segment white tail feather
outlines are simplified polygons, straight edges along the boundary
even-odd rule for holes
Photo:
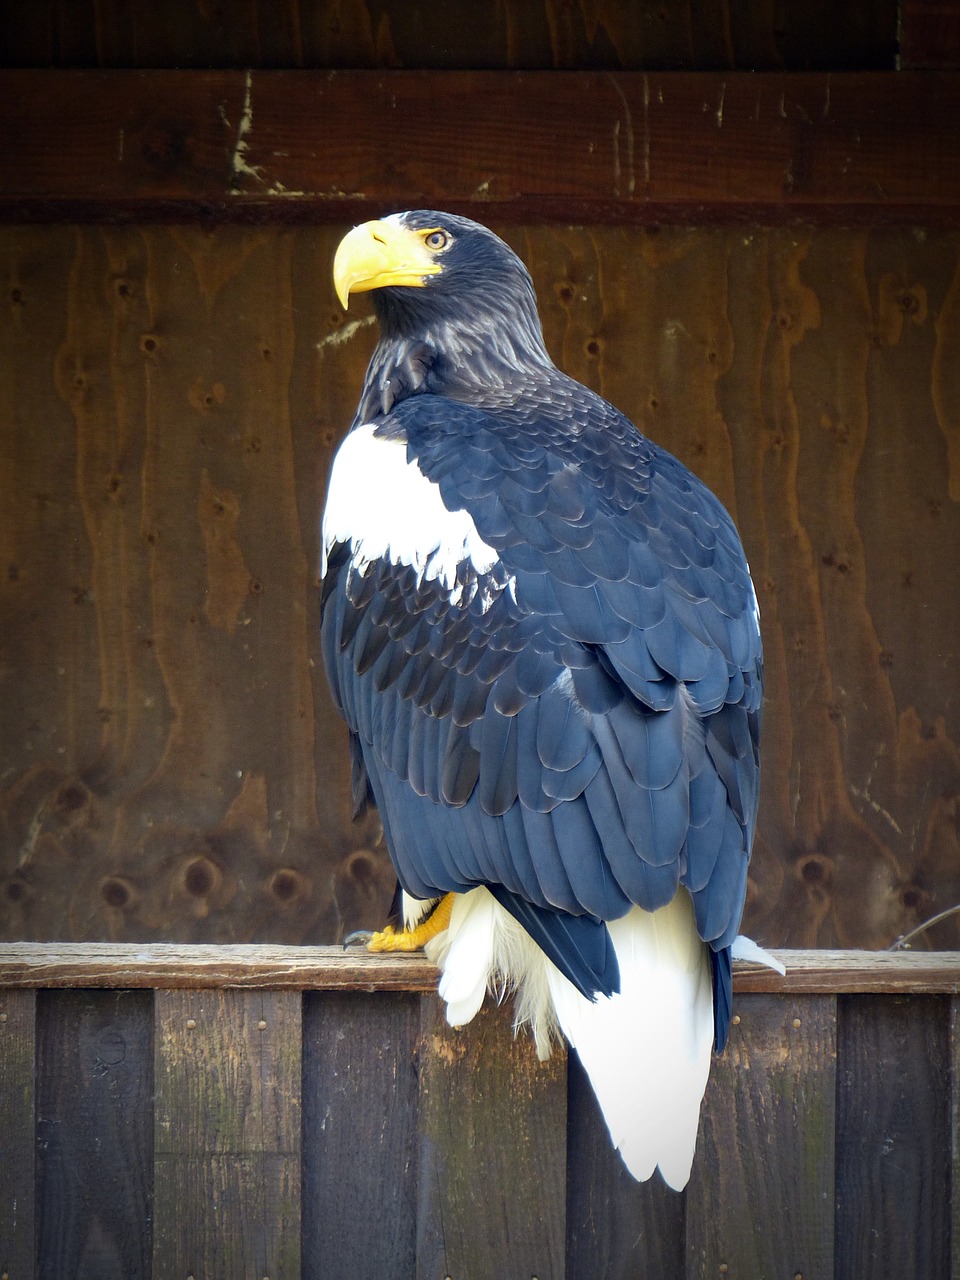
[[[600,1104],[612,1140],[634,1178],[647,1180],[658,1166],[666,1183],[679,1191],[688,1181],[696,1144],[700,1107],[709,1072],[713,1040],[713,1000],[707,948],[697,936],[690,897],[683,891],[668,906],[652,914],[635,907],[625,917],[608,925],[620,964],[621,990],[616,996],[588,1001],[555,970],[550,985],[560,1026],[575,1047]]]
[[[696,1143],[700,1107],[709,1071],[713,1039],[712,987],[706,945],[698,938],[690,898],[683,891],[666,907],[652,914],[637,908],[608,925],[620,966],[621,992],[610,998],[585,999],[484,887],[456,898],[449,927],[428,945],[428,954],[444,969],[439,988],[451,1026],[463,1025],[477,1014],[488,987],[517,990],[517,1024],[529,1023],[541,1058],[549,1057],[552,1038],[560,1027],[577,1052],[590,1079],[614,1143],[634,1177],[645,1181],[658,1166],[667,1184],[680,1190],[689,1178]]]

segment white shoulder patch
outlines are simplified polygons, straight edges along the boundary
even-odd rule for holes
[[[498,562],[497,552],[482,540],[468,511],[448,511],[442,500],[439,487],[427,478],[416,464],[407,461],[405,442],[375,436],[375,426],[366,423],[352,431],[340,446],[334,460],[322,523],[322,575],[331,549],[338,542],[351,543],[355,563],[361,568],[379,558],[414,567],[421,578],[441,581],[449,590],[454,591],[458,566],[468,559],[478,574],[486,573]]]

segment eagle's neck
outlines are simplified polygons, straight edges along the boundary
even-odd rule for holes
[[[546,350],[535,306],[520,305],[511,317],[511,323],[504,325],[502,313],[488,316],[473,311],[454,320],[442,315],[414,322],[378,305],[382,336],[368,367],[356,421],[369,422],[409,396],[428,393],[492,409],[513,403],[549,380],[557,372]]]

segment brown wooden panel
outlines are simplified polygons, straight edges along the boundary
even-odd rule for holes
[[[894,1280],[906,1276],[947,1276],[950,1269],[950,1109],[949,1006],[945,998],[845,996],[839,1002],[837,1130],[836,1274]]]
[[[960,79],[947,73],[829,74],[497,72],[7,72],[0,74],[0,132],[10,140],[0,155],[0,212],[7,220],[55,216],[142,220],[157,216],[337,221],[413,204],[520,218],[632,222],[758,219],[774,222],[825,219],[957,220],[960,215],[960,137],[953,125],[960,109]]]
[[[37,1276],[43,1280],[63,1280],[91,1276],[104,1280],[145,1280],[150,1276],[153,1131],[152,1120],[153,1082],[152,997],[146,993],[125,991],[101,992],[46,992],[38,999],[37,1124]]]
[[[565,1261],[566,1106],[565,1053],[559,1048],[547,1063],[538,1063],[531,1039],[524,1033],[514,1039],[509,1009],[486,1006],[467,1027],[452,1030],[445,1023],[441,1001],[425,999],[419,1064],[421,1135],[418,1186],[417,1278],[423,1280],[475,1275],[480,1258],[485,1276],[535,1276],[542,1280],[563,1280]]]
[[[812,996],[800,1000],[756,995],[739,999],[728,1049],[713,1065],[703,1105],[698,1151],[687,1196],[686,1235],[687,1275],[801,1276],[806,1280],[834,1280],[834,1133],[836,1082],[836,1003],[833,998]]]
[[[682,1278],[685,1265],[685,1195],[668,1188],[657,1173],[644,1184],[633,1179],[613,1146],[590,1083],[574,1052],[568,1058],[567,1198],[567,1249],[566,1280],[632,1280],[636,1277]]]
[[[319,650],[316,580],[320,507],[331,450],[350,420],[375,333],[367,303],[343,316],[328,280],[338,229],[171,228],[0,228],[0,253],[11,305],[0,307],[0,649],[0,937],[22,939],[332,942],[346,929],[381,922],[393,883],[375,827],[350,824],[346,736],[327,695]],[[945,589],[944,567],[960,561],[960,240],[956,232],[497,226],[532,266],[549,348],[563,368],[609,398],[714,486],[741,526],[760,596],[767,672],[760,832],[752,866],[745,930],[769,946],[880,947],[960,897],[957,801],[960,790],[960,592]],[[916,941],[942,951],[959,946],[956,917]]]
[[[18,938],[43,936],[55,917],[74,937],[204,939],[215,921],[221,940],[332,941],[338,930],[381,919],[393,887],[371,850],[373,826],[351,828],[345,730],[329,702],[319,660],[316,586],[320,504],[334,431],[350,419],[364,353],[353,354],[354,377],[334,387],[351,344],[320,346],[343,325],[326,280],[337,233],[306,237],[148,229],[85,233],[7,230],[2,257],[11,282],[10,306],[0,308],[0,430],[6,462],[0,480],[4,565],[0,579],[5,725],[0,754],[17,781],[4,785],[4,932]]]
[[[420,1029],[420,998],[414,995],[308,994],[304,1002],[303,1099],[303,1280],[353,1280],[363,1276],[416,1275],[418,1085],[417,1060]]]
[[[268,1276],[273,1280],[298,1280],[300,1274],[301,1060],[301,999],[299,993],[159,991],[156,996],[156,1043],[155,1178],[153,1268],[154,1276]]]
[[[10,1277],[33,1277],[35,1256],[35,1169],[36,1137],[35,1124],[36,996],[33,991],[9,990],[0,995],[0,1162],[0,1273]]]
[[[162,5],[105,5],[94,0],[38,0],[27,7],[15,0],[1,0],[0,27],[7,39],[0,55],[7,65],[77,67],[396,67],[503,68],[565,67],[727,69],[843,69],[894,66],[898,10],[893,0],[862,0],[846,6],[811,0],[778,8],[766,3],[743,3],[728,7],[684,2],[665,5],[655,0],[609,0],[600,7],[531,0],[436,0],[427,8],[401,0],[318,3],[314,0],[222,0],[216,6],[169,0]]]

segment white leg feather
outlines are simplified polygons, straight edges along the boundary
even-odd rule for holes
[[[401,908],[404,927],[411,931],[418,926],[440,900],[439,898],[425,899],[420,899],[401,891]]]
[[[487,889],[477,889],[455,898],[448,928],[427,944],[426,954],[443,969],[438,991],[447,1004],[447,1020],[452,1027],[460,1026],[470,1021],[479,1010],[495,971],[494,948],[496,933],[495,912],[499,906]]]

